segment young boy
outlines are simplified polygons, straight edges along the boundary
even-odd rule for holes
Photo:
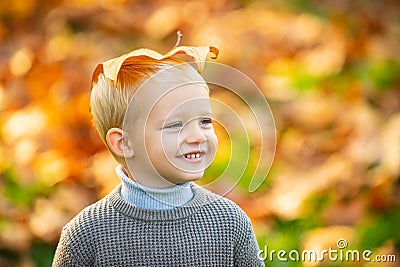
[[[91,108],[94,124],[102,139],[119,164],[115,171],[121,180],[121,184],[105,197],[82,211],[64,227],[53,262],[53,266],[265,266],[257,257],[259,249],[249,219],[239,207],[229,200],[208,191],[192,182],[200,179],[215,156],[217,140],[212,123],[212,114],[207,84],[196,70],[187,63],[174,57],[172,52],[169,56],[161,56],[153,51],[137,50],[129,54],[100,64],[93,73],[92,83]],[[183,49],[177,48],[178,53],[191,54]]]

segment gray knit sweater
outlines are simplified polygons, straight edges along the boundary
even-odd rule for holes
[[[229,200],[210,192],[205,189],[193,184],[194,197],[189,203],[183,206],[167,210],[154,210],[142,209],[130,204],[120,197],[120,185],[107,196],[83,210],[63,228],[52,266],[175,266],[264,266],[263,262],[257,258],[258,246],[249,219],[239,207]]]

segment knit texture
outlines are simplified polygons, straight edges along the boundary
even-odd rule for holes
[[[192,190],[191,183],[189,182],[183,184],[175,185],[171,187],[162,189],[158,189],[147,187],[135,182],[127,176],[123,170],[122,164],[116,167],[116,173],[120,178],[122,183],[121,194],[122,198],[129,203],[141,208],[159,210],[167,209],[171,209],[176,207],[181,206],[187,203],[192,199],[194,194]]]
[[[83,210],[64,227],[60,239],[53,262],[53,267],[58,266],[252,266],[264,266],[263,262],[258,259],[258,247],[249,218],[238,206],[228,199],[218,196],[199,186],[191,184],[194,196],[190,202],[180,207],[166,210],[157,210],[143,209],[130,204],[123,199],[120,194],[121,186],[117,187],[107,196]]]

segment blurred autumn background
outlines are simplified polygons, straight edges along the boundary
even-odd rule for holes
[[[278,250],[336,248],[337,238],[345,238],[351,249],[371,249],[374,254],[395,255],[400,260],[400,1],[336,0],[254,1],[212,0],[202,1],[68,0],[0,0],[0,266],[50,266],[62,226],[84,207],[102,197],[119,182],[114,172],[115,163],[104,147],[91,125],[89,102],[91,73],[98,63],[140,47],[150,48],[165,53],[175,44],[177,29],[185,34],[180,45],[214,45],[221,51],[217,62],[233,66],[251,77],[266,95],[275,119],[277,140],[276,155],[269,175],[259,190],[249,195],[247,177],[227,196],[237,202],[251,216],[261,249]],[[298,262],[280,262],[276,260],[268,266],[399,266],[394,263]]]

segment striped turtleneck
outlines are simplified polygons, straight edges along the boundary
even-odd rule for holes
[[[122,184],[121,192],[120,193],[122,198],[129,203],[143,209],[156,210],[165,210],[175,208],[187,204],[194,196],[192,189],[191,183],[189,182],[182,184],[175,185],[169,188],[161,189],[147,187],[136,182],[129,178],[124,171],[122,165],[118,165],[116,168],[116,174],[120,177]]]

